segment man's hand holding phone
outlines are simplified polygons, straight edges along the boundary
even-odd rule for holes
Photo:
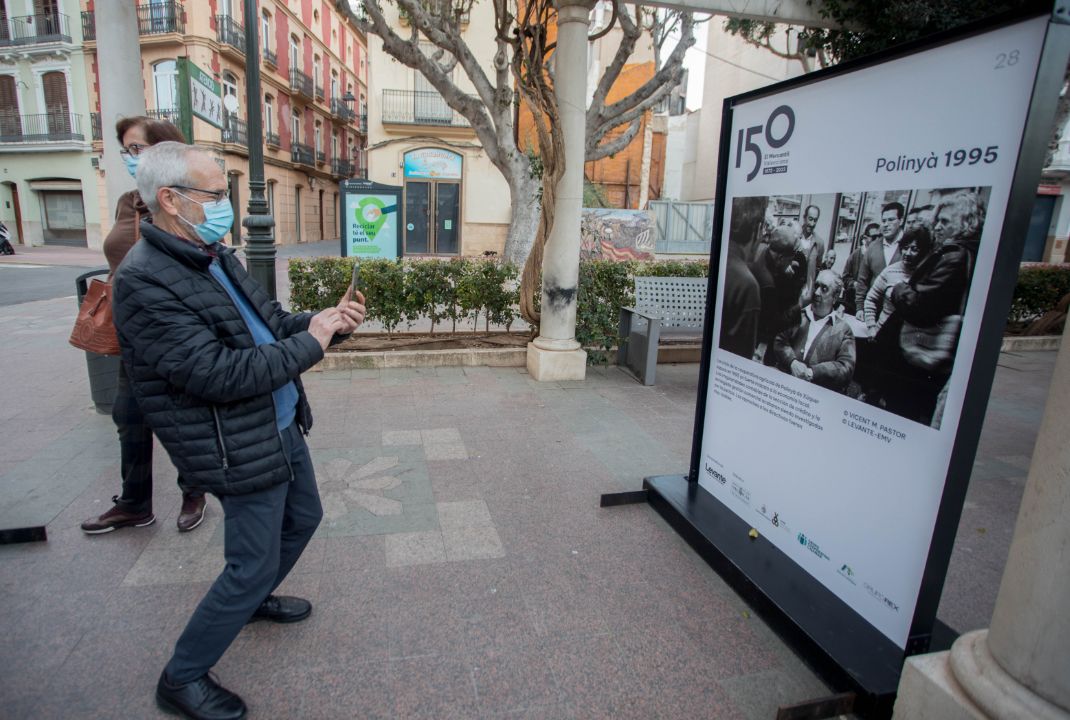
[[[359,289],[360,283],[360,262],[355,262],[352,269],[351,282],[345,294],[336,307],[340,313],[343,320],[345,329],[341,331],[344,335],[353,332],[363,321],[366,315],[366,309],[364,305],[365,299]]]

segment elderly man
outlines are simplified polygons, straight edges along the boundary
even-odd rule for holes
[[[806,280],[807,258],[799,243],[799,227],[794,221],[774,228],[770,235],[768,244],[759,249],[758,253],[750,267],[759,287],[761,309],[758,322],[758,343],[753,360],[770,365],[774,364],[773,341],[778,333],[797,324],[800,317],[799,297]]]
[[[836,301],[842,289],[842,278],[832,270],[823,270],[817,276],[814,286],[814,301],[803,310],[801,323],[776,335],[774,350],[778,367],[798,378],[840,392],[845,392],[852,379],[856,363],[855,342],[853,334],[846,322],[834,313]]]
[[[903,359],[904,372],[898,380],[901,391],[888,399],[888,410],[925,424],[933,423],[940,393],[951,374],[962,314],[965,309],[981,234],[986,214],[984,202],[973,190],[958,190],[946,195],[937,206],[933,222],[933,232],[936,248],[917,268],[907,282],[900,282],[892,288],[891,298],[896,310],[889,319],[894,329],[905,323],[939,333],[946,358],[942,363],[933,359],[923,367],[916,367],[904,353]]]
[[[300,382],[300,374],[317,363],[336,335],[352,332],[364,319],[363,297],[343,299],[338,306],[313,315],[285,313],[246,272],[231,250],[218,244],[234,222],[224,172],[208,150],[167,141],[143,150],[137,175],[138,189],[154,220],[141,226],[142,239],[131,249],[114,277],[114,314],[123,354],[139,406],[178,470],[185,489],[215,493],[223,507],[225,568],[196,608],[158,682],[155,699],[162,709],[200,720],[231,720],[244,717],[247,709],[240,697],[216,683],[208,673],[244,626],[253,619],[295,623],[311,614],[311,604],[304,599],[272,595],[297,561],[321,519],[322,512],[311,459],[302,434],[311,429],[312,416]]]
[[[880,243],[870,243],[866,249],[859,266],[855,284],[856,299],[855,303],[857,319],[864,321],[864,305],[866,296],[874,280],[886,266],[901,260],[899,245],[901,239],[904,214],[904,206],[896,201],[882,206],[881,221],[881,233],[884,241]]]

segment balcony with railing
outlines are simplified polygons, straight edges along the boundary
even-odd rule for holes
[[[302,71],[292,67],[289,74],[291,92],[310,100],[314,99],[314,88],[312,78]]]
[[[91,135],[93,142],[102,141],[102,129],[101,114],[98,112],[90,113]]]
[[[149,4],[139,4],[136,9],[139,35],[144,36],[158,35],[172,33],[185,33],[186,17],[184,5],[176,0],[152,0]],[[96,41],[95,22],[94,11],[84,11],[81,13],[83,37],[86,41]]]
[[[138,30],[140,35],[155,35],[171,33],[185,33],[186,14],[183,4],[174,0],[153,0],[149,3],[137,5]]]
[[[82,11],[81,15],[83,39],[86,41],[95,41],[95,16],[93,11]]]
[[[315,154],[316,156],[316,161],[317,165],[324,165],[326,162],[326,153],[318,149]]]
[[[224,120],[224,126],[222,130],[222,142],[236,144],[240,145],[244,147],[248,147],[248,138],[247,123],[233,114],[226,114]]]
[[[347,160],[339,159],[336,158],[331,161],[331,174],[342,179],[347,179],[353,176],[356,168],[354,164]]]
[[[146,111],[147,116],[159,120],[163,120],[171,123],[177,126],[180,125],[181,114],[177,108],[166,108],[164,109],[150,109]]]
[[[383,91],[382,120],[384,124],[414,125],[451,127],[470,127],[468,120],[451,108],[439,93],[431,92],[387,89]]]
[[[358,124],[358,128],[359,132],[366,135],[368,131],[367,129],[368,127],[367,123],[368,119],[366,112],[359,114]]]
[[[311,166],[315,164],[314,155],[314,151],[312,147],[305,144],[295,142],[291,144],[291,158],[294,163],[302,164]]]
[[[342,122],[351,122],[356,116],[355,112],[347,101],[339,97],[332,97],[330,103],[332,116]]]
[[[265,132],[265,140],[267,145],[277,148],[281,147],[281,140],[279,134],[269,130]]]
[[[315,99],[320,101],[324,100],[325,95],[323,86],[317,82],[315,85]]]
[[[216,15],[216,31],[217,39],[224,53],[236,53],[244,56],[246,50],[245,35],[243,26],[228,15]]]
[[[276,68],[278,64],[277,57],[277,53],[266,47],[262,48],[262,54],[264,62],[274,68]]]
[[[69,18],[65,14],[53,12],[49,13],[9,17],[6,23],[0,24],[0,47],[9,46],[24,46],[44,43],[71,42]]]
[[[83,121],[81,115],[69,113],[65,111],[56,111],[42,114],[20,115],[9,110],[0,110],[0,143],[25,143],[79,141],[84,141]]]

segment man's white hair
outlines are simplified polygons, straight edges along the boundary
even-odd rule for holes
[[[176,186],[190,186],[193,182],[189,171],[190,159],[197,154],[204,154],[212,158],[214,153],[211,149],[200,146],[168,141],[160,143],[144,149],[141,153],[136,174],[137,189],[151,214],[157,214],[160,210],[156,192],[161,188]]]

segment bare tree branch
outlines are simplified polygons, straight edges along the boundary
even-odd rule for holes
[[[642,126],[642,115],[632,120],[626,130],[620,135],[605,141],[587,152],[585,159],[587,161],[595,161],[603,158],[612,156],[624,150],[634,140]]]

